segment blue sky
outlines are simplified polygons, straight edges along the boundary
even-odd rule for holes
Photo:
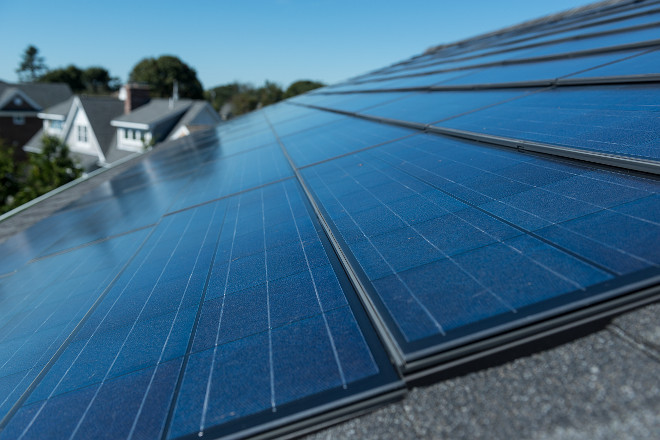
[[[333,83],[411,57],[434,45],[458,40],[591,2],[575,0],[532,1],[510,0],[464,0],[460,1],[430,0],[193,0],[187,1],[119,0],[111,2],[68,0],[58,2],[38,0],[0,0],[0,42],[0,80],[17,81],[15,71],[22,53],[29,44],[37,46],[51,68],[74,64],[82,68],[99,64],[124,81],[135,64],[144,57],[174,54],[196,69],[205,89],[236,80],[260,85],[267,79],[285,86],[297,79],[310,79]]]

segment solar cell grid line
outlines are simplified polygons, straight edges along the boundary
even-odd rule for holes
[[[369,108],[359,113],[370,116],[424,124],[429,124],[452,119],[464,114],[468,115],[479,110],[491,108],[509,102],[513,102],[525,96],[541,92],[545,88],[531,88],[529,89],[503,89],[472,91],[445,91],[416,93],[407,98]]]
[[[362,93],[354,93],[342,95],[344,98],[337,101],[332,100],[332,95],[325,95],[328,99],[320,99],[317,104],[323,107],[344,112],[361,112],[372,107],[386,104],[395,105],[400,100],[412,96],[416,92],[377,92],[361,94]],[[282,130],[281,124],[276,125],[279,137],[284,137],[288,134]],[[324,112],[331,115],[340,116],[335,113]],[[346,120],[346,116],[342,116],[342,120]]]
[[[648,13],[634,16],[629,18],[612,22],[608,22],[586,28],[578,28],[574,30],[563,32],[557,36],[561,36],[562,40],[574,37],[579,37],[584,34],[593,35],[604,33],[626,31],[638,29],[654,24],[660,21],[660,15],[658,10],[654,11],[649,11]],[[552,34],[544,37],[534,38],[531,43],[537,45],[553,40],[556,34]]]
[[[386,354],[367,349],[366,329],[357,330],[355,318],[350,318],[344,331],[336,327],[336,318],[353,316],[345,294],[346,285],[338,281],[318,234],[295,182],[287,180],[231,197],[228,215],[210,278],[200,319],[177,400],[168,437],[207,435],[222,436],[238,431],[258,429],[264,423],[273,423],[296,415],[301,408],[315,408],[323,402],[328,403],[341,396],[343,400],[365,392],[364,383],[383,383],[382,376],[387,376],[387,367],[382,363]],[[298,359],[290,344],[309,349],[307,359]],[[296,380],[288,369],[295,367],[299,376]],[[239,376],[250,373],[252,378],[247,382]],[[337,362],[342,365],[343,374],[339,373]],[[302,361],[310,364],[302,369]],[[308,346],[312,342],[319,347]]]
[[[501,67],[492,67],[455,79],[444,82],[441,86],[468,85],[486,87],[493,84],[522,83],[540,81],[554,82],[559,78],[572,75],[588,69],[592,69],[627,58],[636,56],[644,52],[643,51],[617,52],[565,59],[560,59],[534,63],[509,64]]]
[[[59,386],[64,383],[66,377],[71,370],[76,364],[76,362],[81,356],[89,358],[90,355],[94,355],[95,350],[107,350],[96,341],[97,349],[91,349],[91,353],[85,353],[85,348],[89,346],[90,343],[95,344],[94,339],[96,333],[97,335],[99,331],[103,332],[104,328],[107,335],[110,330],[110,334],[114,334],[112,329],[117,328],[115,323],[110,322],[110,328],[105,323],[113,319],[113,313],[117,310],[121,311],[121,302],[125,296],[131,296],[131,291],[129,289],[133,283],[140,283],[138,274],[143,273],[150,270],[149,267],[153,259],[160,259],[162,262],[162,258],[158,253],[167,242],[172,234],[167,234],[170,227],[180,224],[180,218],[189,226],[195,214],[203,213],[204,210],[192,211],[179,217],[179,219],[172,217],[168,217],[165,221],[165,227],[158,231],[151,243],[148,243],[146,254],[139,263],[133,264],[137,267],[132,268],[129,280],[121,279],[119,281],[115,286],[115,293],[111,292],[105,299],[105,304],[111,303],[109,308],[102,303],[95,313],[100,319],[94,319],[94,315],[86,324],[86,328],[91,330],[91,332],[85,332],[85,327],[83,327],[83,337],[77,339],[78,345],[82,344],[83,348],[76,353],[75,349],[71,354],[74,360],[68,360],[71,362],[64,361],[60,367],[56,364],[52,371],[51,377],[54,379],[49,379],[47,375],[45,378],[45,384],[43,380],[41,384],[42,391],[38,387],[35,391],[36,394],[43,396],[35,399],[31,396],[32,400],[28,399],[26,407],[34,407],[36,404],[39,408],[38,411],[32,415],[31,421],[27,421],[25,426],[22,431],[21,436],[27,433],[30,427],[35,421],[39,421],[38,416],[58,390]],[[117,376],[117,372],[114,372],[112,367],[119,361],[125,363],[125,359],[121,359],[118,357],[122,350],[126,345],[131,332],[130,330],[122,341],[124,341],[123,345],[119,347],[115,346],[109,348],[116,350],[116,354],[112,360],[113,363],[103,362],[103,358],[98,359],[90,367],[97,370],[96,378],[99,378],[98,373],[105,374],[104,381],[112,371],[116,377],[130,377],[130,373],[128,376],[122,376],[121,373]],[[179,299],[178,304],[179,307],[176,310],[175,316],[177,316],[181,310],[182,303],[185,299],[189,301],[186,294],[187,293],[193,279],[194,272],[200,255],[204,255],[208,253],[208,247],[200,246],[196,251],[198,259],[194,261],[195,266],[189,276],[185,279],[186,283],[185,291]],[[88,401],[83,398],[81,412],[83,415],[87,413],[92,405],[94,397],[104,390],[99,386],[94,390],[92,386],[92,396],[83,396],[92,400]],[[69,418],[63,420],[63,425],[70,430],[66,432],[66,437],[71,436],[72,438],[78,426],[83,422],[82,418],[73,421]],[[112,435],[111,432],[115,432],[116,435],[125,436],[127,433],[127,429],[131,426],[115,426],[109,425],[98,428],[107,430],[111,433],[106,433],[105,436]],[[0,433],[0,438],[2,438],[6,431],[9,430],[9,439],[14,435],[18,437],[19,434],[12,426],[11,422],[18,417],[14,417],[10,423],[4,431]],[[157,295],[161,297],[157,302],[162,303],[162,291],[155,295],[155,289],[158,282],[153,283],[153,287],[149,289],[148,298],[156,298]],[[200,233],[207,233],[214,228],[212,228],[214,220],[212,216],[207,228],[203,228],[200,232],[190,231],[195,235],[201,238]],[[177,322],[174,318],[165,339],[164,350],[172,334],[174,323]],[[162,271],[159,271],[160,275],[158,273],[154,274],[160,279],[164,276],[166,269],[171,272],[171,268],[168,268],[169,263],[165,263]],[[61,396],[67,395],[72,396],[81,395],[77,393],[66,392],[70,388],[70,384],[64,390],[64,395],[61,389],[57,394]],[[179,242],[175,247],[175,249],[179,247],[185,236],[188,240],[190,234],[181,234],[179,237]],[[148,300],[143,303],[139,313],[140,315],[146,311],[145,307],[151,306]],[[48,428],[53,429],[53,427],[48,427],[48,418],[42,423],[46,423],[46,427],[42,426],[41,429],[45,429],[48,433]],[[39,430],[31,435],[42,436],[44,431]],[[94,428],[87,427],[85,436],[91,435],[89,428],[94,432]],[[154,331],[142,326],[142,331],[149,330],[147,334]],[[40,401],[44,396],[48,396],[48,400],[43,401],[40,405]],[[124,429],[123,434],[118,434],[116,430],[118,429]],[[138,321],[139,316],[133,321],[132,325],[135,326]],[[145,435],[144,426],[142,428],[140,435]],[[163,357],[163,353],[161,350],[160,353],[159,362]],[[148,393],[151,381],[144,392]],[[171,347],[167,356],[172,357]],[[152,376],[152,382],[154,375],[158,372],[154,369]],[[80,374],[80,365],[75,368]],[[130,408],[125,408],[126,413],[130,413]],[[84,387],[85,381],[82,381],[84,389],[91,389],[88,387]],[[135,346],[135,342],[142,343],[139,341],[130,341]],[[151,413],[150,417],[153,417],[153,408],[151,408]],[[149,313],[153,315],[154,310],[149,310]],[[117,336],[123,337],[124,331]],[[103,406],[104,401],[100,401],[100,405]],[[119,316],[115,313],[114,320]],[[173,233],[175,234],[179,231],[173,230]],[[120,321],[119,328],[123,328]],[[138,335],[140,339],[145,335]],[[60,378],[58,380],[58,374],[62,374]],[[213,209],[213,214],[215,217],[215,209]],[[136,428],[132,427],[132,431],[134,432]],[[63,434],[60,430],[58,436]],[[91,337],[86,336],[86,334],[91,334]],[[102,338],[98,340],[102,343],[103,339]],[[93,422],[98,425],[98,420]],[[209,208],[203,208],[208,212]],[[105,403],[107,407],[107,395]],[[105,368],[104,373],[100,370]],[[141,396],[143,402],[145,397]],[[171,259],[173,254],[169,254]],[[151,254],[155,257],[150,258]],[[137,370],[141,372],[146,370]],[[28,415],[31,412],[27,411]],[[53,389],[49,391],[50,387]],[[60,399],[63,397],[56,397]],[[32,401],[35,403],[31,405]],[[190,217],[187,220],[186,217]],[[70,378],[68,382],[71,382]]]
[[[310,138],[304,131],[281,138],[281,142],[285,145],[296,166],[302,166],[331,158],[365,148],[370,148],[375,145],[413,134],[415,131],[405,128],[371,122],[355,118],[350,118],[323,126],[315,132],[314,138]]]
[[[556,24],[544,32],[543,26],[535,27],[524,32],[517,36],[512,35],[509,39],[502,42],[498,42],[497,47],[502,46],[508,46],[532,40],[536,41],[540,38],[550,38],[558,33],[565,37],[568,32],[590,31],[595,26],[601,26],[609,24],[615,26],[622,21],[639,17],[658,10],[658,4],[648,6],[646,11],[644,8],[636,8],[632,14],[626,14],[627,11],[622,11],[621,16],[607,17],[595,17],[591,19],[584,20],[580,20],[577,25],[569,23],[561,24]]]
[[[540,61],[556,58],[565,58],[571,56],[582,56],[615,51],[639,49],[651,47],[658,44],[656,27],[641,29],[621,34],[608,34],[591,38],[593,39],[573,40],[536,47],[524,47],[477,57],[453,61],[442,64],[435,64],[410,70],[405,72],[374,77],[371,79],[386,79],[399,78],[411,75],[427,74],[469,69],[490,67],[508,63]]]
[[[584,269],[581,269],[582,273],[573,283],[567,283],[573,287],[569,290],[576,290],[585,291],[585,288],[595,283],[597,284],[602,281],[615,275],[615,268],[609,268],[605,267],[601,264],[594,264],[586,257],[580,254],[579,250],[573,249],[566,254],[575,261],[576,257],[583,261],[581,264]],[[319,193],[318,183],[313,181],[312,177],[318,170],[320,166],[313,166],[302,170],[303,173],[317,195],[329,211],[327,214],[329,218],[333,218],[333,212],[337,212],[334,216],[347,212],[347,210],[338,199],[347,200],[345,196],[338,196],[333,203],[328,202],[327,195],[322,195],[323,192]],[[515,238],[516,236],[520,237],[520,233],[506,236],[499,240],[499,243],[506,242],[506,247],[510,246],[509,250],[517,249],[519,255],[526,257],[530,250],[527,238],[520,242],[521,238]],[[355,162],[358,162],[363,165],[361,168],[375,161],[381,161],[387,158],[387,155],[383,156],[383,151],[387,150],[388,146],[383,146],[376,150],[370,150],[365,153],[360,153],[356,155]],[[561,273],[557,266],[558,260],[547,260],[548,254],[544,257],[546,258],[545,262],[535,259],[535,264],[551,273],[558,278],[568,281],[567,277]],[[463,204],[463,208],[455,207],[445,210],[453,216],[459,218],[461,216],[465,216],[465,207],[470,205]],[[537,235],[530,235],[545,245],[550,244],[557,246],[560,251],[566,251],[567,249],[562,247],[566,243],[554,244]],[[391,161],[400,164],[405,163],[406,156],[402,157],[393,157]],[[653,180],[649,180],[644,184],[643,188],[656,188],[657,192],[657,184],[653,184]],[[365,262],[365,254],[355,254],[356,261],[362,264]],[[640,192],[640,189],[636,188],[635,197],[641,197],[643,198],[638,200],[646,200],[645,198],[647,193]],[[612,179],[611,176],[608,176],[600,175],[599,185]],[[335,220],[335,223],[339,229],[339,233],[346,233],[347,229]],[[393,176],[392,172],[388,169],[378,169],[378,173]],[[344,236],[344,240],[348,240],[348,247],[351,248],[354,246],[350,244],[356,239],[354,238]],[[658,265],[658,262],[653,262],[647,260],[645,264],[651,265],[657,269]],[[419,157],[418,160],[423,163],[427,162],[432,163],[429,159],[423,157]],[[645,220],[650,226],[657,228],[658,224],[647,220]],[[595,171],[586,167],[583,167],[582,171],[595,173]],[[628,196],[629,199],[620,200],[619,203],[624,202],[624,205],[629,203],[629,200],[631,196]],[[370,204],[362,197],[363,202],[366,203],[365,209],[369,209]],[[415,330],[419,331],[420,322],[415,322]],[[471,223],[476,226],[473,222],[465,221],[469,219],[462,218],[462,222],[469,224]],[[332,162],[323,163],[323,167],[327,167],[337,160]],[[411,251],[415,256],[420,256],[420,251]],[[630,259],[635,259],[637,257],[628,253],[627,257]],[[381,194],[390,194],[393,190],[388,188],[387,193],[378,193]],[[414,155],[413,151],[406,153],[408,157]],[[422,259],[419,264],[426,264],[426,260]],[[421,219],[417,219],[418,222],[428,221],[423,218]],[[420,287],[420,281],[416,281],[416,287]],[[608,209],[600,210],[606,212],[608,211],[613,212],[613,210]],[[586,272],[583,271],[590,266],[593,267]],[[335,172],[327,172],[331,175],[338,174]],[[388,234],[387,232],[380,231],[376,233],[382,234],[383,233]],[[372,156],[371,161],[364,156]],[[515,156],[515,153],[509,153],[509,156]],[[594,175],[587,177],[590,179],[594,179]],[[620,249],[624,255],[628,252]],[[491,234],[491,235],[491,239],[498,236]],[[573,277],[580,272],[573,272]],[[409,281],[415,278],[406,277]],[[433,194],[430,191],[423,194]],[[558,222],[555,221],[553,224],[555,227]],[[350,156],[344,159],[349,159],[353,157]],[[633,216],[640,220],[644,220],[638,217]],[[485,229],[481,228],[482,231],[488,231]],[[463,258],[463,261],[470,261]],[[626,178],[622,176],[622,181]],[[568,199],[575,198],[569,196]],[[464,203],[458,201],[454,203]],[[444,207],[452,205],[446,205],[446,201]],[[389,241],[391,247],[391,238]],[[368,274],[368,268],[367,271],[367,275],[371,278]],[[392,145],[396,145],[395,141]],[[631,182],[635,182],[633,178]],[[595,207],[599,208],[602,206],[597,206]],[[475,228],[475,230],[479,230],[479,228]],[[377,277],[381,275],[373,275]],[[536,255],[543,255],[543,253],[539,254]],[[448,160],[446,157],[444,161]],[[336,206],[335,209],[331,207]],[[418,343],[417,348],[420,347]],[[453,329],[454,333],[457,332]],[[625,189],[625,186],[621,187]],[[419,204],[419,201],[415,203]],[[462,214],[456,214],[457,212]],[[501,232],[497,233],[501,235]],[[414,344],[410,345],[414,347]],[[410,202],[414,204],[415,202]],[[543,297],[541,297],[542,301]]]
[[[655,48],[635,56],[629,57],[601,66],[575,73],[563,79],[566,84],[571,80],[598,78],[634,76],[646,77],[650,75],[660,75],[660,49]]]
[[[126,344],[131,334],[134,330],[155,290],[156,286],[163,276],[175,253],[187,231],[191,224],[193,217],[191,216],[184,228],[171,254],[167,257],[167,261],[159,275],[146,301],[140,309],[136,319],[131,326],[129,331],[123,341],[121,347],[113,359],[101,382],[107,381],[113,368]],[[152,383],[157,370],[157,366],[161,363],[163,356],[182,305],[184,296],[182,296],[177,307],[173,320],[162,348],[156,363],[156,367],[153,372],[147,389],[140,404],[140,407],[129,432],[129,439],[134,433],[138,418],[142,411],[144,402]],[[95,392],[74,428],[71,434],[70,438],[74,438],[78,432],[89,411],[98,395],[100,386]],[[195,266],[198,261],[199,257],[199,252],[196,257]],[[207,228],[206,234],[209,234]]]
[[[657,115],[660,108],[654,100],[657,90],[656,84],[631,84],[627,85],[559,87],[524,97],[514,103],[506,103],[470,114],[433,124],[442,127],[555,145],[562,146],[599,153],[612,154],[635,159],[659,161],[660,155],[656,146],[659,120]]]
[[[546,49],[556,46],[568,45],[566,47],[585,46],[577,39],[596,39],[603,37],[600,41],[617,41],[617,34],[624,34],[624,36],[619,36],[618,40],[619,44],[631,41],[643,41],[638,37],[634,37],[630,40],[626,33],[638,35],[654,35],[644,31],[655,25],[655,22],[650,22],[622,29],[616,28],[599,32],[596,28],[593,32],[588,32],[580,33],[580,30],[576,31],[576,35],[557,38],[553,38],[558,34],[553,34],[545,39],[537,42],[533,40],[530,42],[517,46],[501,48],[493,47],[484,48],[481,53],[469,53],[464,57],[445,59],[421,66],[416,66],[415,69],[423,70],[457,62],[461,62],[473,60],[496,58],[502,54],[511,53],[552,53],[551,49]],[[598,43],[594,44],[587,44],[587,46],[598,47]],[[645,19],[638,19],[641,23]],[[545,49],[534,50],[540,47]]]
[[[507,181],[534,188],[535,192],[548,193],[591,206],[590,210],[615,212],[615,207],[623,203],[628,203],[635,200],[644,200],[651,196],[656,196],[659,190],[657,180],[651,179],[631,179],[627,182],[623,182],[612,179],[606,179],[607,174],[603,173],[596,177],[592,175],[586,176],[579,186],[574,178],[582,178],[585,174],[575,172],[569,167],[563,167],[557,163],[529,161],[525,165],[532,169],[526,172],[543,171],[557,174],[557,171],[572,177],[564,177],[549,185],[545,180],[542,185],[521,179],[526,175],[522,173],[518,179],[507,176],[504,172],[510,170],[504,170],[498,173],[479,168],[465,162],[461,165],[503,178]],[[462,198],[466,202],[484,207],[493,206],[489,201],[495,201],[499,204],[508,205],[516,193],[525,194],[524,190],[518,189],[512,193],[510,190],[504,193],[508,196],[500,200],[485,192],[485,187],[481,184],[482,192],[471,190],[480,197],[471,199],[464,194]],[[527,211],[518,206],[514,208],[534,218],[550,222],[552,227],[562,227],[559,221],[548,220],[537,213]],[[647,260],[639,256],[633,255],[621,249],[616,250],[633,259],[638,260],[649,266],[656,266],[655,262]],[[657,221],[633,215],[628,216],[624,214],[623,217],[628,217],[645,223],[652,227],[656,227],[660,225]],[[590,260],[584,260],[590,264],[613,274],[621,275],[625,273],[613,268],[604,267]],[[470,180],[457,181],[458,186],[468,189]],[[447,161],[454,161],[451,157],[430,153]],[[419,164],[411,164],[416,169],[429,171]],[[600,188],[595,188],[593,184],[584,182],[590,180],[597,182]],[[594,203],[593,197],[601,197],[600,203]],[[514,226],[521,228],[522,222]],[[562,191],[552,191],[559,187]],[[589,191],[598,191],[595,195]]]
[[[314,130],[337,121],[346,119],[346,116],[305,107],[295,106],[286,102],[275,111],[269,112],[270,116],[280,117],[285,120],[277,124],[280,136],[284,136],[304,131]],[[300,115],[299,110],[306,111],[302,115],[290,119],[285,116],[291,114],[296,115]]]
[[[501,175],[486,169],[482,169],[464,162],[465,166],[476,170],[486,175],[496,176],[507,182],[518,184],[524,188],[537,190],[552,196],[565,198],[579,203],[583,203],[599,211],[615,212],[610,205],[621,202],[621,200],[627,201],[631,198],[645,198],[654,194],[653,189],[653,181],[649,180],[646,188],[636,188],[628,185],[607,183],[607,181],[590,176],[583,179],[582,186],[591,186],[584,181],[592,180],[614,192],[628,192],[619,200],[616,196],[610,197],[609,203],[604,203],[601,199],[600,203],[590,200],[588,196],[576,190],[577,197],[566,193],[566,190],[570,190],[570,186],[579,184],[573,178],[582,178],[583,175],[567,170],[561,170],[574,176],[570,181],[557,184],[552,184],[556,187],[560,186],[565,192],[553,191],[552,185],[540,185]],[[566,249],[561,247],[562,252],[569,253],[604,272],[608,272],[613,275],[623,275],[623,273],[606,267]],[[642,257],[631,254],[620,249],[615,249],[630,258],[638,260],[650,266],[656,266],[657,264]],[[623,216],[659,227],[660,223],[634,215],[623,214]],[[547,171],[552,172],[556,170],[541,163],[537,164],[528,162],[534,168],[538,168],[539,172]],[[538,219],[545,220],[541,215],[516,207],[516,209]],[[523,231],[529,235],[541,238],[529,230]],[[552,222],[552,226],[563,227],[557,222]],[[508,205],[505,201],[500,199],[497,203]],[[612,247],[604,243],[598,243],[604,246]],[[484,193],[479,195],[487,197]]]
[[[659,43],[658,35],[660,23],[626,32],[609,33],[592,37],[546,45],[535,48],[531,48],[525,57],[536,58],[555,56],[565,56],[566,54],[589,53],[593,53],[636,48],[650,47]]]
[[[117,274],[125,261],[118,261],[115,266],[105,270],[98,270],[104,262],[103,257],[89,255],[76,264],[77,268],[68,273],[68,267],[64,265],[66,273],[58,282],[58,287],[54,288],[30,311],[24,314],[24,318],[16,322],[13,329],[3,326],[4,338],[16,339],[21,337],[25,338],[23,343],[12,352],[0,367],[0,382],[9,377],[5,373],[12,373],[13,379],[6,382],[7,388],[0,386],[4,391],[0,394],[5,396],[0,403],[0,416],[4,417],[10,407],[27,388],[34,378],[57,350]],[[127,256],[132,255],[137,245],[144,240],[144,231],[129,237],[123,237],[116,240],[113,249],[104,249],[110,253],[114,253],[114,248],[125,247]],[[76,269],[90,264],[97,269],[85,268],[87,273],[76,275]],[[63,291],[62,298],[52,297]],[[85,253],[89,248],[77,252]],[[52,257],[57,261],[63,258]],[[33,264],[38,267],[39,262]],[[24,295],[29,299],[31,295]]]
[[[186,208],[222,198],[233,194],[275,181],[288,178],[292,175],[287,163],[277,145],[269,145],[219,159],[208,163],[201,167],[183,190],[182,194],[169,210],[169,212],[175,212]]]

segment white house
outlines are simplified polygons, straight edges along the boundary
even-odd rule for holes
[[[69,147],[73,157],[79,161],[84,169],[88,170],[111,163],[128,154],[116,151],[116,139],[115,130],[111,127],[110,122],[113,118],[124,113],[124,103],[114,98],[100,97],[76,96],[68,100],[42,111],[38,115],[43,122],[43,128],[25,145],[24,150],[30,152],[41,152],[41,139],[44,134],[56,136],[65,141]]]

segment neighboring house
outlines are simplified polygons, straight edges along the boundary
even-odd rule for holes
[[[101,97],[76,96],[37,114],[42,121],[42,127],[24,147],[25,152],[41,152],[41,139],[44,134],[53,135],[63,139],[69,147],[73,157],[80,162],[81,166],[88,171],[114,162],[130,154],[123,151],[117,151],[115,131],[109,123],[113,119],[124,112],[124,103],[115,98]]]
[[[143,150],[145,145],[152,145],[158,142],[164,141],[186,112],[191,108],[193,101],[186,99],[177,100],[163,99],[152,99],[150,102],[127,114],[115,118],[111,121],[111,125],[116,128],[117,148],[121,150],[135,152]]]
[[[208,128],[219,124],[222,120],[220,116],[214,109],[211,104],[206,101],[195,100],[189,109],[174,128],[168,138],[171,139],[177,139],[188,135],[195,131]]]
[[[39,112],[54,105],[70,98],[73,94],[69,86],[65,84],[35,83],[7,83],[0,80],[0,137],[11,146],[15,148],[17,157],[22,157],[23,153],[19,147],[25,144],[42,126],[42,120],[37,116]]]
[[[86,171],[111,164],[133,153],[142,152],[150,146],[167,139],[173,139],[185,136],[197,130],[214,126],[221,122],[220,117],[206,101],[194,100],[148,99],[148,89],[140,86],[132,85],[121,90],[120,98],[75,96],[38,113],[42,127],[24,146],[25,152],[41,152],[41,139],[44,134],[57,136],[68,144],[73,157],[78,160]]]

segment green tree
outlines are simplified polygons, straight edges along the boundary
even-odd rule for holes
[[[255,88],[251,88],[233,96],[231,100],[232,108],[232,112],[233,116],[236,116],[247,113],[254,110],[258,107],[259,103],[259,99],[256,92]]]
[[[252,84],[234,82],[229,84],[218,86],[205,92],[205,97],[213,106],[218,112],[226,102],[232,103],[232,115],[237,116],[249,112],[257,108],[273,104],[282,100],[284,93],[280,86],[273,82],[266,80],[263,86],[256,88]]]
[[[15,195],[20,190],[24,176],[24,167],[22,163],[16,161],[11,148],[0,139],[0,214],[9,210],[11,206],[14,206]]]
[[[129,76],[129,81],[134,82],[145,83],[150,85],[152,95],[158,97],[172,97],[174,81],[177,81],[179,96],[183,98],[199,99],[203,99],[203,88],[197,77],[196,71],[182,61],[177,57],[168,55],[164,55],[157,58],[145,58],[135,65]]]
[[[31,82],[37,80],[41,75],[47,71],[47,68],[45,62],[44,57],[40,56],[38,48],[32,45],[29,45],[24,52],[16,72],[19,77],[19,81],[24,82]]]
[[[83,71],[79,68],[72,64],[64,68],[59,68],[49,71],[38,78],[38,82],[51,83],[67,83],[74,93],[79,93],[85,91],[85,84],[83,80]]]
[[[242,85],[237,82],[226,84],[226,85],[217,86],[204,92],[204,98],[209,101],[216,111],[220,111],[224,103],[231,101],[232,97],[240,92]]]
[[[107,69],[99,66],[94,66],[86,68],[82,73],[82,81],[85,87],[85,91],[95,94],[107,94],[118,90],[120,86],[120,82],[118,78],[112,77]]]
[[[41,76],[37,81],[48,83],[64,83],[68,84],[74,93],[109,94],[119,89],[119,82],[118,78],[112,77],[107,69],[97,66],[90,67],[83,70],[72,64],[64,68],[59,68],[51,70]]]
[[[300,81],[293,82],[287,89],[284,94],[284,99],[299,95],[326,85],[321,82],[306,80],[298,80]]]
[[[28,171],[26,175],[25,182],[16,194],[13,204],[12,209],[73,180],[81,176],[82,171],[69,155],[69,149],[65,142],[56,137],[50,136],[44,136],[42,139],[42,153],[30,154],[28,165]]]
[[[273,104],[282,100],[284,93],[281,87],[277,84],[273,82],[266,80],[264,85],[258,89],[259,101],[262,106],[265,106]]]

